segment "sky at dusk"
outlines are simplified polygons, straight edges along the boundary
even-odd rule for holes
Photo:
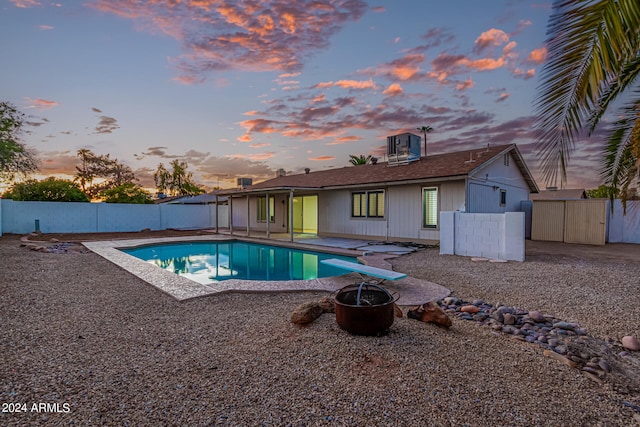
[[[347,166],[350,154],[372,154],[384,160],[386,137],[428,125],[428,153],[433,154],[516,142],[542,189],[546,184],[537,174],[538,164],[532,127],[536,89],[545,54],[546,25],[552,8],[550,2],[503,0],[408,1],[317,0],[313,1],[271,0],[88,0],[82,1],[0,0],[1,101],[10,101],[29,117],[24,142],[37,151],[42,175],[73,176],[77,150],[87,148],[98,154],[109,154],[132,168],[143,186],[153,187],[152,174],[158,165],[178,158],[186,161],[197,183],[209,187],[235,187],[236,177],[251,177],[256,181],[272,178],[280,167],[289,173]],[[602,143],[593,138],[572,155],[567,187],[596,188]]]

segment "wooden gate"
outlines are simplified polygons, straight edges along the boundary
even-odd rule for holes
[[[538,240],[597,245],[604,245],[606,237],[606,200],[595,199],[591,200],[558,200],[550,201],[537,200],[533,201],[532,223],[531,240]]]

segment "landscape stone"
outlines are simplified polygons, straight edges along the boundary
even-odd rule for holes
[[[536,322],[541,323],[545,322],[546,320],[542,313],[540,311],[534,310],[533,311],[529,311],[528,316],[533,320]]]
[[[318,304],[322,309],[324,313],[335,313],[335,302],[334,298],[326,297],[324,297],[318,301]]]
[[[461,312],[470,313],[478,313],[480,310],[480,308],[474,305],[464,305],[466,306],[462,306],[460,309]]]
[[[317,301],[309,301],[307,302],[303,303],[296,307],[291,315],[291,322],[295,324],[307,324],[312,322],[320,316],[324,311]]]
[[[640,349],[640,341],[634,336],[624,336],[621,341],[622,345],[626,350],[635,351],[639,351]]]
[[[435,302],[428,302],[407,312],[407,317],[427,323],[432,323],[447,328],[451,327],[452,323],[451,319],[444,312]]]

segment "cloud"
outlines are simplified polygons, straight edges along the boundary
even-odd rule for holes
[[[246,159],[254,161],[260,161],[267,160],[267,159],[275,157],[276,153],[274,152],[266,152],[268,153],[245,154],[239,154],[227,155],[224,157],[231,159]]]
[[[110,134],[119,128],[119,126],[116,119],[112,117],[106,116],[99,116],[100,119],[95,129],[95,134]]]
[[[344,80],[333,82],[331,81],[327,82],[323,82],[315,84],[312,88],[324,88],[333,87],[337,86],[346,89],[354,89],[358,90],[369,89],[377,89],[376,84],[371,80],[366,81]]]
[[[30,8],[34,7],[41,6],[41,3],[35,0],[8,0],[12,3],[17,7],[20,8]]]
[[[501,102],[507,99],[510,95],[510,94],[506,92],[502,92],[504,93],[501,93],[496,101],[497,102]]]
[[[75,166],[77,165],[78,161],[76,154],[69,151],[44,151],[36,150],[35,153],[40,162],[39,167],[39,172],[48,175],[66,175],[73,176],[76,172]]]
[[[99,109],[95,107],[91,107],[91,110],[94,112],[98,113],[102,113],[102,110]]]
[[[55,101],[48,100],[42,99],[32,99],[27,97],[25,100],[28,104],[25,108],[34,108],[40,110],[47,110],[60,105],[60,103]]]
[[[383,91],[383,94],[389,96],[397,96],[402,94],[403,90],[401,85],[397,83],[393,83]]]
[[[189,84],[204,82],[208,73],[226,70],[299,72],[307,58],[328,47],[330,38],[342,29],[345,23],[358,20],[369,8],[364,0],[339,0],[332,2],[292,2],[288,0],[270,0],[240,4],[234,0],[202,0],[186,2],[176,1],[158,1],[142,2],[135,0],[97,0],[90,5],[100,11],[133,20],[137,28],[149,32],[171,36],[180,42],[183,53],[171,61],[180,73],[177,80]]]
[[[252,148],[261,148],[271,146],[271,143],[265,142],[263,143],[258,143],[250,144],[249,147]]]
[[[337,157],[333,156],[325,155],[324,156],[320,156],[308,158],[308,160],[315,161],[328,161],[333,160]]]
[[[362,140],[362,138],[358,136],[346,136],[344,137],[340,137],[335,139],[331,142],[327,143],[327,145],[338,145],[345,144],[351,142],[356,142]]]
[[[372,11],[378,13],[386,12],[386,8],[383,6],[376,6],[371,8]]]
[[[458,83],[456,86],[456,90],[458,91],[462,91],[470,88],[474,86],[474,83],[472,79],[470,78],[469,78],[463,82]]]
[[[542,47],[540,48],[534,49],[529,55],[527,59],[530,62],[536,64],[542,64],[546,59],[547,55],[547,51],[546,47]]]
[[[475,40],[475,45],[474,50],[476,53],[480,53],[488,49],[490,50],[492,47],[499,46],[508,42],[509,40],[509,35],[504,32],[504,31],[493,28],[484,32]]]
[[[54,28],[54,27],[49,25],[39,25],[38,29],[42,31],[53,30]]]

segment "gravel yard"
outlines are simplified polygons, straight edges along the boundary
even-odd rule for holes
[[[640,356],[637,351],[612,364],[625,368],[606,377],[602,384],[544,354],[538,345],[520,341],[474,322],[455,319],[449,330],[405,318],[397,319],[387,335],[380,337],[353,337],[340,329],[331,315],[325,314],[307,327],[299,327],[288,321],[292,310],[301,302],[322,298],[327,293],[225,294],[179,302],[93,253],[42,253],[20,248],[19,236],[0,237],[0,322],[2,326],[0,377],[1,425],[272,425],[514,426],[617,426],[640,425]],[[454,296],[467,300],[481,298],[493,304],[500,302],[528,310],[537,309],[586,328],[592,337],[609,338],[611,348],[624,335],[640,336],[640,257],[573,256],[564,249],[550,255],[535,246],[525,263],[477,263],[461,257],[439,255],[437,250],[428,249],[392,260],[395,269],[448,287]]]

